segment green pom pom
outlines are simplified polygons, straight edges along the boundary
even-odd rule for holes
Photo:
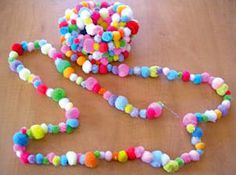
[[[34,40],[34,47],[37,49],[41,48],[40,47],[39,42],[37,39],[35,42]]]
[[[100,158],[101,155],[99,151],[95,151],[94,154],[96,158]]]
[[[9,57],[8,59],[8,63],[10,63],[14,61],[16,59],[13,57]]]
[[[165,171],[167,171],[169,173],[176,172],[179,168],[178,162],[174,161],[175,160],[171,160],[163,167]]]
[[[59,133],[59,129],[60,131],[59,126],[55,125],[54,125],[52,127],[52,133],[55,134]]]
[[[53,90],[55,91],[52,92],[52,94],[51,98],[56,102],[57,102],[61,99],[65,97],[65,91],[61,88],[57,88]]]
[[[229,95],[225,95],[224,98],[224,100],[228,100],[231,101],[232,99],[233,98]]]
[[[68,67],[71,67],[71,65],[69,61],[60,59],[57,59],[56,62],[56,67],[58,72],[62,74],[64,70]]]
[[[68,134],[72,133],[73,129],[73,128],[67,125],[66,132]]]
[[[44,157],[43,159],[43,163],[44,165],[48,165],[49,163],[49,159],[48,161],[47,157]]]
[[[178,163],[179,167],[182,167],[184,164],[184,160],[179,157],[178,157],[174,160]]]
[[[78,28],[77,25],[69,25],[68,29],[69,27],[69,32],[76,31],[77,31]]]

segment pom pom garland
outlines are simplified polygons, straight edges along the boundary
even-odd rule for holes
[[[124,4],[118,3],[108,3],[104,2],[96,4],[90,1],[88,2],[82,2],[72,10],[66,10],[64,17],[59,19],[59,25],[62,45],[60,53],[50,44],[45,40],[39,40],[32,42],[28,42],[16,43],[12,45],[12,50],[9,55],[8,61],[10,69],[19,75],[19,78],[32,84],[37,92],[50,98],[60,106],[65,112],[65,121],[61,122],[57,125],[49,124],[37,124],[33,125],[28,129],[24,127],[14,134],[13,139],[15,153],[22,163],[29,164],[64,166],[84,165],[89,168],[95,168],[98,163],[98,159],[109,161],[116,161],[122,163],[132,160],[140,159],[143,162],[155,168],[162,168],[167,172],[176,172],[184,165],[200,159],[205,149],[205,145],[202,141],[203,135],[203,131],[198,125],[202,122],[215,122],[227,114],[231,105],[231,93],[228,86],[222,78],[212,76],[205,72],[201,74],[192,74],[188,71],[183,72],[170,69],[166,67],[152,66],[130,67],[124,63],[114,67],[110,62],[117,61],[122,62],[128,57],[131,46],[132,36],[137,34],[139,29],[139,24],[133,17],[133,13],[130,7]],[[64,90],[60,88],[50,88],[45,85],[39,77],[31,73],[17,58],[27,51],[31,52],[34,50],[41,50],[42,54],[47,55],[54,61],[57,71],[66,78],[72,82],[85,89],[101,96],[113,107],[128,114],[132,117],[146,119],[158,119],[166,105],[160,102],[153,102],[146,108],[140,109],[129,103],[128,99],[121,95],[114,94],[100,85],[99,81],[92,77],[84,78],[76,74],[69,61],[63,59],[63,55],[70,57],[71,61],[76,61],[85,73],[96,73],[105,74],[110,72],[121,77],[126,77],[129,75],[135,75],[143,78],[165,76],[167,80],[172,81],[180,79],[185,82],[191,82],[197,85],[205,83],[209,85],[218,95],[224,97],[221,103],[215,110],[206,110],[205,112],[189,113],[184,116],[182,123],[186,130],[191,136],[191,142],[194,146],[193,150],[183,153],[175,159],[171,159],[168,154],[158,150],[147,150],[143,146],[131,147],[125,150],[115,151],[99,151],[80,153],[72,151],[59,155],[52,153],[45,155],[39,153],[35,154],[27,152],[27,147],[30,139],[34,139],[39,140],[44,138],[47,134],[70,133],[80,125],[79,119],[80,111],[71,103]]]

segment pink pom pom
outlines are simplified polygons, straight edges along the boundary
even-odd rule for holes
[[[144,151],[143,156],[142,154],[141,160],[146,163],[150,163],[153,159],[153,156],[151,152],[149,151]]]
[[[72,108],[65,112],[67,113],[65,114],[67,119],[75,119],[79,118],[80,110],[79,112],[78,108],[74,107]]]
[[[87,78],[85,81],[85,85],[87,89],[91,91],[93,88],[98,82],[95,78],[91,77]]]
[[[197,119],[195,115],[191,113],[186,114],[183,118],[183,125],[186,126],[189,124],[193,124],[195,127],[197,124]]]
[[[144,147],[140,146],[136,147],[135,148],[135,154],[137,158],[140,158],[144,152],[145,151]]]
[[[200,157],[199,153],[195,150],[191,150],[189,153],[189,154],[191,158],[191,160],[196,161],[197,161],[201,158]]]
[[[118,74],[120,77],[124,77],[128,75],[129,73],[129,66],[125,64],[120,64],[118,67]]]
[[[184,153],[179,157],[184,160],[185,164],[192,162],[191,161],[191,157],[189,153]]]

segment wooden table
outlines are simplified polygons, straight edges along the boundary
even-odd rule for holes
[[[213,75],[224,77],[231,88],[234,97],[236,88],[235,80],[236,70],[236,0],[138,0],[126,1],[133,9],[136,17],[139,21],[141,26],[139,34],[134,38],[131,54],[126,63],[132,66],[137,65],[159,65],[181,70],[187,69],[194,73],[207,71]],[[98,167],[93,170],[80,166],[65,168],[49,166],[23,166],[12,152],[12,135],[22,126],[30,126],[36,123],[57,123],[63,119],[63,112],[59,109],[57,104],[40,95],[36,94],[34,88],[21,80],[8,69],[7,58],[11,43],[24,40],[31,41],[43,38],[60,48],[57,19],[63,15],[65,9],[73,7],[78,1],[44,0],[40,1],[20,0],[0,0],[0,8],[0,30],[1,34],[0,45],[0,115],[1,119],[0,128],[0,175],[15,174],[98,174],[110,174],[114,175],[123,174],[135,175],[148,174],[167,174],[162,170],[153,168],[138,161],[130,162],[125,164],[100,162]],[[117,150],[124,149],[131,145],[143,145],[149,149],[160,149],[175,157],[191,149],[190,138],[180,124],[181,120],[176,118],[166,110],[160,120],[146,121],[139,119],[132,119],[126,115],[112,108],[100,97],[78,87],[66,80],[56,72],[53,62],[46,57],[36,52],[22,57],[22,61],[36,74],[40,75],[46,84],[52,87],[63,87],[72,101],[81,110],[81,126],[70,135],[48,136],[40,141],[32,141],[28,150],[45,153],[50,152],[63,153],[70,150],[81,152],[98,149],[103,150]],[[144,79],[133,77],[123,79],[109,75],[101,76],[94,76],[107,88],[116,93],[127,96],[132,103],[140,107],[146,107],[150,102],[162,100],[181,116],[189,112],[203,111],[207,109],[215,108],[221,99],[207,86],[195,86],[189,83],[185,84],[179,81],[169,82],[163,79]],[[207,145],[205,154],[199,162],[188,165],[175,174],[197,175],[224,174],[230,175],[235,173],[236,169],[235,163],[236,159],[236,140],[235,109],[233,105],[229,115],[215,124],[201,124],[205,134],[203,140]],[[79,73],[84,75],[78,68]]]

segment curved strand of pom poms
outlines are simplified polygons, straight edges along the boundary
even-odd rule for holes
[[[73,106],[72,102],[67,98],[64,90],[60,88],[50,88],[43,82],[39,76],[35,75],[28,69],[17,58],[27,51],[32,52],[33,50],[40,49],[43,55],[47,55],[54,61],[58,72],[62,74],[66,78],[80,86],[86,89],[102,96],[110,105],[114,105],[117,109],[125,112],[129,114],[133,117],[138,117],[150,119],[159,118],[163,105],[161,102],[154,102],[146,109],[138,109],[129,104],[127,98],[123,96],[115,96],[114,94],[102,87],[96,79],[92,77],[84,78],[75,73],[74,69],[68,61],[63,59],[63,53],[57,52],[55,48],[45,40],[39,40],[32,42],[14,43],[8,59],[10,69],[18,74],[20,79],[32,84],[38,93],[46,96],[59,104],[59,105],[65,112],[65,117],[66,121],[58,124],[35,124],[28,128],[24,127],[14,134],[13,139],[14,144],[13,148],[22,163],[29,164],[46,165],[51,164],[55,166],[63,166],[84,165],[91,168],[96,167],[98,159],[109,161],[117,161],[123,163],[129,160],[139,159],[143,162],[149,164],[155,168],[161,167],[168,172],[174,172],[184,165],[199,160],[206,145],[202,142],[203,132],[198,125],[203,122],[214,122],[227,115],[231,104],[231,93],[227,85],[222,78],[210,76],[208,73],[196,74],[192,74],[187,71],[183,72],[172,70],[158,66],[151,66],[155,68],[155,76],[150,75],[146,77],[157,77],[163,75],[169,80],[179,79],[185,82],[191,81],[195,84],[207,83],[214,89],[218,95],[222,96],[223,100],[217,108],[213,110],[207,110],[203,113],[188,113],[183,118],[183,124],[188,132],[191,136],[191,142],[194,147],[191,151],[183,153],[178,157],[171,159],[169,155],[159,150],[146,150],[143,146],[131,147],[125,150],[115,151],[91,151],[84,153],[78,153],[71,151],[61,155],[57,155],[51,152],[45,155],[38,153],[36,154],[28,152],[26,149],[30,139],[34,139],[38,140],[44,138],[46,134],[70,133],[79,126],[79,112],[78,108]],[[136,75],[143,76],[138,70]],[[151,67],[144,67],[150,72]],[[135,69],[143,69],[138,67]]]

